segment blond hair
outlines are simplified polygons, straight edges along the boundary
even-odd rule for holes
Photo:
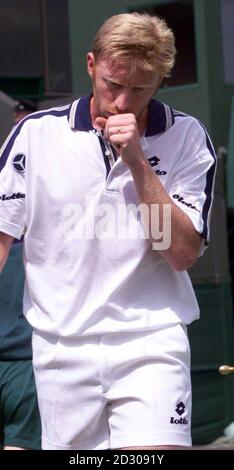
[[[136,69],[142,69],[149,72],[156,72],[163,78],[169,76],[174,65],[176,52],[174,35],[171,29],[167,25],[165,21],[156,16],[151,16],[147,14],[143,14],[135,13],[124,13],[113,16],[106,21],[99,30],[96,35],[93,42],[92,51],[94,55],[95,62],[101,60],[105,60],[114,67],[128,64],[130,70],[133,71],[132,66]]]

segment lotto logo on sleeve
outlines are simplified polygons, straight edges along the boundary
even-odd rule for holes
[[[24,154],[18,154],[13,157],[12,163],[14,170],[18,173],[23,173],[25,170],[25,164],[26,158]]]
[[[18,193],[14,193],[9,195],[3,194],[4,195],[0,195],[0,199],[1,201],[5,201],[19,199],[23,199],[25,198],[25,194],[23,194],[19,192]]]

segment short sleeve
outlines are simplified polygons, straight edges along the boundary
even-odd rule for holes
[[[20,239],[24,232],[25,224],[25,181],[26,155],[24,140],[25,141],[20,133],[21,126],[17,126],[10,134],[2,147],[0,154],[0,231],[8,234],[16,238]]]
[[[194,119],[187,132],[182,155],[177,164],[172,180],[170,192],[170,196],[175,203],[188,215],[198,233],[200,233],[206,245],[208,244],[210,235],[209,225],[214,191],[214,182],[216,167],[216,155],[210,139],[204,127],[199,122]]]

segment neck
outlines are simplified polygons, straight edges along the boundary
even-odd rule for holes
[[[93,95],[90,100],[90,115],[93,127],[95,127],[95,120],[98,116],[99,118],[97,111]]]
[[[143,136],[145,132],[147,125],[148,113],[148,109],[149,108],[145,109],[143,113],[137,119],[138,129],[140,137],[141,136]]]

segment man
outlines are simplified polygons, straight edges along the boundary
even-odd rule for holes
[[[3,265],[13,237],[19,238],[25,231],[25,262],[27,279],[24,307],[26,317],[33,326],[33,359],[42,423],[42,445],[44,449],[101,449],[112,448],[147,449],[183,447],[190,446],[191,405],[190,356],[186,325],[198,317],[198,307],[186,269],[194,264],[209,238],[209,221],[212,198],[215,158],[212,145],[204,129],[196,119],[174,111],[166,105],[152,99],[164,77],[169,74],[174,64],[175,50],[173,33],[161,19],[133,13],[114,16],[105,22],[95,37],[92,51],[87,54],[87,68],[93,84],[93,95],[76,100],[72,105],[40,112],[26,119],[4,146],[1,159],[4,165],[0,180],[5,195],[1,200],[1,261]],[[19,161],[26,162],[25,172],[17,167]]]
[[[0,275],[0,447],[6,450],[40,449],[41,433],[40,419],[38,407],[34,376],[32,365],[32,351],[31,344],[32,328],[23,315],[24,270],[22,257],[23,251],[23,240],[15,240],[10,252],[8,259],[3,271]],[[14,110],[14,123],[18,122],[23,111],[25,116],[32,113],[32,104],[23,100],[18,102]],[[2,207],[1,214],[3,214]]]

